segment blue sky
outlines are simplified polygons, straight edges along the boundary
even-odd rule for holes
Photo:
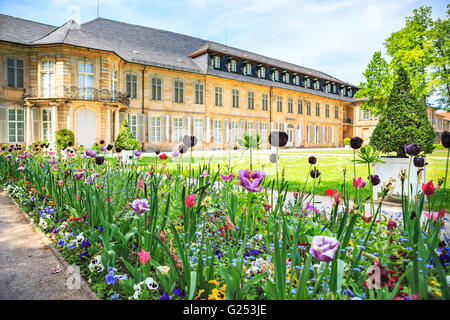
[[[374,51],[383,50],[383,42],[392,32],[397,31],[404,25],[405,17],[411,14],[413,9],[423,5],[433,6],[433,17],[445,17],[447,0],[264,0],[126,0],[100,0],[100,17],[177,32],[225,44],[322,71],[345,81],[358,85],[363,79],[362,73],[365,69]],[[81,23],[97,18],[97,0],[50,0],[46,1],[26,0],[0,0],[0,13],[58,26],[73,18]]]

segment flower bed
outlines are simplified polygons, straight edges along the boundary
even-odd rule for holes
[[[226,166],[218,170],[204,164],[197,165],[189,164],[188,175],[181,165],[171,172],[166,169],[168,155],[159,152],[154,161],[145,167],[139,164],[140,152],[136,152],[132,165],[118,164],[107,157],[108,148],[102,147],[102,151],[66,151],[68,156],[59,158],[43,144],[26,151],[14,146],[3,147],[0,156],[0,183],[49,237],[67,261],[80,267],[82,273],[101,299],[340,299],[450,299],[447,281],[449,257],[448,239],[441,241],[441,229],[444,222],[441,199],[435,199],[436,186],[429,182],[422,187],[417,195],[403,194],[403,212],[388,218],[381,211],[381,205],[362,197],[361,191],[381,182],[383,199],[392,189],[390,181],[381,181],[371,174],[371,166],[379,157],[370,147],[361,147],[354,159],[367,165],[368,177],[352,177],[354,187],[348,191],[345,182],[349,173],[344,171],[342,185],[325,191],[335,202],[328,210],[318,210],[315,205],[315,187],[320,184],[320,159],[309,158],[310,173],[305,180],[313,179],[314,191],[306,194],[300,187],[294,200],[286,200],[287,184],[282,175],[270,181],[262,170],[240,170]],[[394,177],[405,183],[408,174],[421,174],[419,167]],[[350,205],[350,195],[357,199]]]

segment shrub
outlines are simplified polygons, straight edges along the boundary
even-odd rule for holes
[[[400,66],[396,71],[397,76],[388,98],[386,111],[381,114],[380,119],[370,139],[370,144],[375,147],[378,151],[386,153],[392,152],[396,152],[398,157],[407,157],[404,148],[405,144],[409,144],[416,143],[421,146],[424,153],[429,155],[433,150],[433,143],[435,135],[434,130],[428,120],[425,107],[416,97],[412,92],[409,79],[404,68]]]
[[[138,148],[139,146],[139,141],[134,138],[133,136],[126,120],[125,119],[122,123],[119,133],[114,145],[114,148],[118,148],[118,147],[124,150],[134,150]]]
[[[75,140],[74,133],[69,129],[61,129],[56,132],[56,143],[58,150],[63,150],[69,147],[70,142],[72,146],[75,142]]]

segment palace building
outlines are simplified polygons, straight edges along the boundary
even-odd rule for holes
[[[269,147],[267,138],[271,130],[285,130],[289,136],[288,147],[340,147],[344,137],[354,135],[354,111],[361,103],[354,97],[357,87],[322,72],[239,49],[181,34],[99,18],[80,24],[72,20],[58,27],[0,14],[0,37],[1,75],[3,84],[0,88],[0,144],[6,143],[31,144],[37,141],[54,142],[55,132],[62,128],[71,129],[75,135],[76,145],[90,146],[101,139],[113,144],[123,120],[127,119],[133,135],[142,143],[145,152],[155,149],[172,150],[180,144],[184,135],[196,135],[201,149],[223,149],[236,146],[238,138],[245,132],[260,133],[264,149]]]

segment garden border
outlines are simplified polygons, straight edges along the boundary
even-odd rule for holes
[[[0,195],[6,194],[7,197],[14,203],[17,208],[25,218],[44,243],[62,265],[65,270],[67,270],[69,266],[74,266],[66,261],[62,255],[60,254],[51,241],[34,222],[34,220],[29,216],[27,212],[23,211],[15,200],[11,197],[9,193],[7,192],[0,185]],[[80,273],[80,278],[83,283],[87,286],[87,291],[90,296],[90,300],[101,300],[92,288],[84,277]]]

